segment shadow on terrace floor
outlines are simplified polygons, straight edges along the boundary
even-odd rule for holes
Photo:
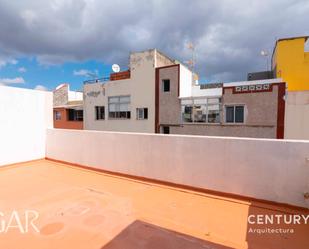
[[[212,249],[232,249],[232,248],[206,241],[187,235],[183,234],[170,230],[157,226],[142,221],[136,220],[127,227],[119,234],[112,240],[107,244],[100,249],[104,249],[168,249],[203,249],[207,248]]]

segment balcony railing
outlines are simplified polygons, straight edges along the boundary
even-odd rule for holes
[[[112,73],[111,72],[110,77],[105,77],[96,79],[88,80],[87,80],[82,83],[87,84],[102,83],[108,81],[114,81],[118,80],[129,79],[130,77],[130,70],[126,70],[128,71],[124,71],[116,73]]]
[[[110,80],[110,77],[104,77],[102,78],[95,79],[89,80],[87,80],[82,83],[86,84],[90,84],[99,83],[105,82]]]

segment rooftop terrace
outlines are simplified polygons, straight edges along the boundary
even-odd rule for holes
[[[284,236],[276,235],[263,235],[250,234],[246,218],[251,214],[286,214],[309,213],[300,209],[244,200],[199,192],[132,178],[123,177],[82,168],[48,160],[39,160],[4,167],[0,169],[0,195],[2,212],[8,212],[18,207],[19,210],[28,209],[38,210],[40,214],[38,224],[40,234],[33,231],[25,235],[13,229],[8,234],[0,234],[0,247],[8,249],[19,248],[43,249],[60,248],[93,248],[100,249],[123,248],[131,249],[194,248],[211,248],[215,249],[242,248],[309,248],[308,234],[309,230],[308,225],[296,226],[288,226],[295,229],[295,233]],[[251,228],[264,227],[253,224]]]
[[[256,224],[258,215],[301,215],[309,217],[309,141],[190,136],[90,131],[85,130],[81,131],[52,129],[52,93],[0,86],[0,248],[9,249],[23,248],[38,249],[65,248],[122,249],[197,248],[304,249],[309,249],[309,225],[304,223],[298,224]],[[40,216],[35,223],[39,231],[30,230],[25,234],[14,228],[5,233],[3,227],[8,221],[8,214],[15,210],[21,212],[34,209]],[[266,229],[290,229],[294,232],[262,232]],[[21,217],[21,222],[25,223],[27,218]],[[252,219],[255,224],[251,224],[248,219]]]

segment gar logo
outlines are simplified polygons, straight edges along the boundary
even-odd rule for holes
[[[39,230],[35,224],[35,221],[37,221],[39,217],[39,213],[37,211],[33,210],[26,210],[22,212],[19,212],[15,210],[13,212],[7,213],[0,212],[0,233],[7,233],[12,230],[19,230],[20,233],[24,234],[33,231],[39,233]]]

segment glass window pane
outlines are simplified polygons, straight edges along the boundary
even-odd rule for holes
[[[109,111],[111,112],[115,112],[116,110],[116,104],[109,104]]]
[[[191,99],[182,99],[181,102],[182,105],[192,105],[193,104],[193,100]]]
[[[130,101],[130,96],[121,96],[120,99],[120,103],[129,103]]]
[[[129,107],[128,104],[120,104],[119,107],[119,111],[129,111]]]
[[[233,123],[234,121],[234,106],[227,106],[226,109],[226,122],[229,123]]]
[[[187,106],[182,106],[182,112],[183,122],[192,122],[192,106],[190,105],[185,105]]]
[[[148,119],[148,108],[144,108],[144,119]]]
[[[163,81],[163,91],[165,92],[169,92],[170,90],[170,80],[168,79],[164,80]]]
[[[208,113],[208,123],[220,123],[220,114],[219,110],[209,110]]]
[[[111,103],[118,103],[119,101],[119,97],[109,97],[108,102]]]
[[[194,104],[202,105],[202,104],[206,105],[207,103],[207,99],[194,99]]]
[[[207,110],[206,105],[195,105],[193,109],[194,118],[194,122],[206,122],[206,114]]]
[[[143,119],[144,118],[144,114],[143,116],[144,112],[143,114],[144,110],[143,108],[138,108],[138,119]]]
[[[218,110],[219,112],[220,106],[218,105],[208,105],[208,110]]]
[[[243,123],[244,121],[244,106],[236,106],[235,109],[235,122],[238,123]]]
[[[220,103],[220,99],[218,98],[209,98],[208,100],[208,104],[219,104]]]

